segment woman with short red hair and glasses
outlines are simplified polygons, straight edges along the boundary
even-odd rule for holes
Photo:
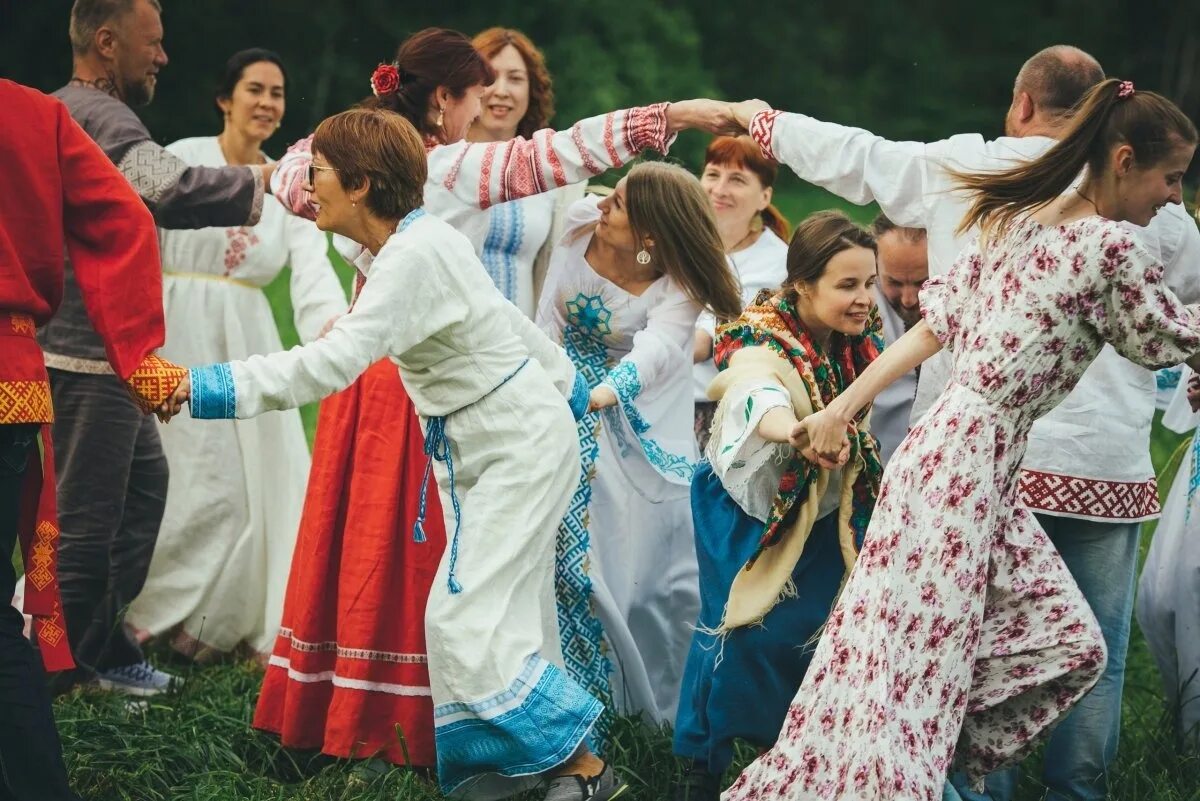
[[[256,712],[254,726],[281,734],[284,745],[319,749],[338,757],[379,757],[400,765],[435,765],[434,725],[453,727],[459,719],[453,703],[435,713],[431,697],[425,630],[425,607],[447,540],[438,495],[427,476],[425,442],[413,405],[390,359],[383,359],[321,405],[309,483],[280,628]],[[461,32],[427,28],[402,42],[394,62],[375,69],[366,106],[393,111],[406,118],[423,138],[428,160],[423,208],[457,228],[480,253],[489,226],[486,210],[499,203],[546,192],[622,165],[647,148],[665,151],[678,130],[695,126],[718,131],[728,124],[728,104],[697,100],[622,110],[584,120],[562,132],[546,130],[505,142],[471,143],[462,140],[480,111],[482,95],[496,77],[490,65]],[[314,219],[319,211],[310,194],[311,180],[326,166],[313,164],[310,136],[294,145],[280,161],[273,194],[293,213]],[[356,295],[368,279],[359,272]]]

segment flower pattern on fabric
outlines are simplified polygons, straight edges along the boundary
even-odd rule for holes
[[[993,770],[1018,762],[1097,680],[1106,659],[1103,637],[1089,607],[1032,514],[1018,505],[1017,480],[1029,428],[1068,394],[1106,341],[1129,359],[1153,368],[1179,363],[1200,350],[1200,317],[1194,307],[1183,307],[1162,284],[1162,269],[1118,223],[1092,217],[1052,229],[1024,220],[990,241],[986,257],[975,243],[964,251],[949,274],[928,281],[921,295],[924,318],[953,357],[952,382],[922,423],[914,428],[892,458],[861,553],[829,622],[776,746],[751,764],[725,796],[728,801],[762,799],[938,801],[947,771],[960,767],[974,783]]]
[[[258,244],[260,240],[252,227],[241,226],[223,229],[228,240],[224,261],[226,277],[232,275],[245,260],[249,249]]]

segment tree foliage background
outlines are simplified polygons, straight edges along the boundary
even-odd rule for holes
[[[169,66],[161,74],[155,103],[139,112],[161,142],[220,130],[211,98],[224,60],[239,48],[262,45],[280,52],[289,68],[288,110],[282,130],[267,147],[273,153],[310,130],[318,120],[363,98],[373,66],[390,58],[405,35],[434,24],[473,33],[496,23],[522,29],[543,48],[556,83],[559,126],[588,115],[637,103],[694,96],[760,97],[779,107],[866,128],[890,138],[930,140],[969,130],[998,136],[1017,68],[1030,54],[1051,43],[1073,43],[1095,54],[1108,72],[1169,95],[1194,119],[1200,118],[1200,3],[1193,0],[1017,0],[971,3],[943,0],[852,0],[842,3],[686,0],[504,0],[428,3],[398,0],[163,0]],[[0,75],[50,92],[69,78],[70,52],[66,34],[70,0],[0,0]],[[677,155],[695,158],[701,138],[683,140]]]

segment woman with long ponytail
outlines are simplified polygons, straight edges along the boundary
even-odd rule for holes
[[[1107,342],[1126,358],[1151,368],[1200,360],[1200,307],[1183,306],[1162,282],[1163,268],[1121,222],[1145,225],[1162,205],[1180,201],[1181,181],[1197,145],[1197,128],[1169,101],[1124,81],[1108,80],[1085,95],[1064,138],[1041,158],[1006,171],[956,176],[972,202],[962,226],[979,226],[981,236],[961,254],[949,274],[932,279],[921,293],[923,320],[880,355],[839,397],[792,428],[792,444],[824,466],[857,459],[854,416],[885,386],[943,348],[950,350],[954,379],[890,460],[861,553],[830,619],[776,746],[747,768],[726,799],[937,799],[952,764],[977,788],[987,773],[1019,761],[1096,681],[1107,659],[1104,640],[1094,616],[1034,516],[1016,503],[1016,480],[1031,425],[1064,398]]]

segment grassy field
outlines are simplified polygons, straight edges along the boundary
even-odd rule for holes
[[[153,701],[144,709],[129,708],[120,697],[80,692],[59,700],[56,709],[74,785],[84,797],[96,801],[223,800],[228,799],[318,801],[433,801],[441,797],[425,774],[375,763],[343,761],[281,749],[275,739],[249,728],[261,675],[249,662],[200,668],[168,663],[168,667],[188,677],[182,692]],[[1200,801],[1200,760],[1176,755],[1157,671],[1136,626],[1129,653],[1120,757],[1112,783],[1111,801]],[[635,790],[634,800],[657,801],[664,798],[676,771],[668,734],[626,719],[616,726],[613,758]],[[794,222],[810,211],[839,205],[827,194],[784,186],[777,203]],[[286,344],[295,343],[286,275],[267,289]],[[1156,469],[1165,468],[1182,439],[1156,426],[1153,445]],[[1031,761],[1018,799],[1029,801],[1041,798],[1036,759]],[[747,748],[740,753],[735,770],[754,756]],[[316,409],[304,410],[310,438]],[[853,209],[857,219],[870,220],[871,209]],[[1149,525],[1144,532],[1143,553],[1154,529]],[[343,278],[349,283],[349,269],[338,263]],[[1162,476],[1161,487],[1169,487],[1170,475]],[[157,654],[155,659],[170,663],[167,655]]]

